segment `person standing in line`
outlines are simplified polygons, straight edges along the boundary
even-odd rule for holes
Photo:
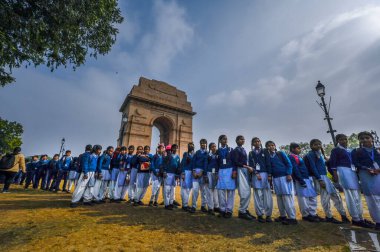
[[[151,197],[149,202],[149,206],[153,206],[157,207],[158,205],[158,201],[159,193],[162,182],[162,176],[163,166],[162,168],[163,162],[163,154],[165,150],[165,146],[163,144],[159,144],[157,148],[157,152],[153,157],[153,158],[150,169],[151,175],[152,190]]]
[[[180,159],[178,155],[176,154],[178,147],[178,145],[174,144],[171,147],[170,145],[166,147],[167,155],[164,159],[163,164],[163,174],[165,191],[164,198],[165,209],[169,210],[173,210],[174,208],[173,202],[174,200],[174,191],[176,175],[179,174],[180,170]]]
[[[208,214],[213,215],[215,215],[215,212],[219,212],[219,205],[218,192],[216,188],[218,173],[218,166],[217,147],[215,143],[210,143],[209,145],[209,149],[207,167],[206,171],[207,175],[205,178],[205,180],[206,200],[208,208]]]
[[[145,204],[142,201],[146,193],[148,186],[149,188],[150,172],[150,168],[153,157],[153,156],[150,152],[150,146],[144,146],[144,152],[140,155],[137,158],[138,168],[136,184],[136,198],[134,204],[136,206]]]
[[[37,172],[38,156],[39,155],[33,155],[32,158],[31,162],[28,163],[26,167],[26,177],[24,189],[28,189],[29,186],[32,182],[32,184],[34,188],[35,181],[35,177]]]
[[[26,172],[25,159],[24,155],[21,152],[21,148],[19,147],[14,148],[14,149],[12,154],[7,155],[1,159],[2,163],[2,165],[0,168],[0,177],[4,177],[4,186],[2,190],[2,193],[9,193],[9,189],[11,184],[14,179],[14,178],[21,168],[21,170],[24,174]],[[4,165],[3,163],[4,160]]]
[[[190,195],[192,188],[192,184],[193,180],[192,175],[192,165],[194,153],[194,145],[191,141],[189,144],[188,142],[188,151],[183,153],[183,156],[181,162],[181,190],[182,208],[184,211],[188,211],[192,208],[189,207],[189,201]]]

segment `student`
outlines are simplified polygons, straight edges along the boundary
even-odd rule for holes
[[[208,155],[207,148],[207,140],[205,139],[201,139],[200,142],[200,150],[196,151],[196,152],[193,158],[192,167],[192,190],[193,188],[192,197],[192,208],[188,211],[191,213],[195,213],[196,211],[199,192],[201,193],[201,211],[203,212],[207,212],[207,210],[205,206],[206,202],[203,198],[204,190],[204,181],[203,177],[205,173],[207,166]]]
[[[218,148],[217,152],[218,160],[218,181],[216,187],[218,191],[219,200],[220,216],[226,218],[231,218],[233,213],[236,184],[237,171],[233,166],[231,157],[232,157],[233,152],[232,148],[227,145],[227,135],[221,135],[218,139]]]
[[[38,155],[33,155],[32,158],[31,162],[28,163],[26,167],[26,177],[25,184],[24,188],[27,189],[31,183],[33,184],[33,188],[36,181],[35,178],[37,171],[37,165],[39,161],[38,160]]]
[[[253,199],[254,199],[255,211],[258,217],[258,221],[262,223],[269,222],[273,222],[271,217],[273,209],[273,200],[270,186],[270,182],[272,179],[272,173],[271,168],[270,157],[268,152],[262,148],[261,140],[255,136],[251,141],[251,146],[252,150],[249,152],[248,159],[248,163],[250,167],[254,168],[254,173],[252,176],[252,187],[254,188],[254,192]],[[266,218],[263,217],[265,214]]]
[[[375,149],[374,144],[374,139],[371,133],[365,131],[358,134],[358,138],[360,143],[360,147],[352,152],[352,158],[356,168],[358,169],[359,176],[361,188],[365,197],[368,207],[369,212],[372,219],[377,225],[374,225],[366,220],[367,227],[373,227],[377,230],[380,230],[380,153]]]
[[[111,161],[113,155],[114,149],[112,146],[108,146],[105,153],[100,156],[98,164],[99,166],[98,170],[100,170],[102,175],[100,180],[101,182],[96,185],[99,188],[97,189],[98,193],[96,196],[100,203],[105,203],[105,199],[109,191],[109,187],[111,176],[111,171],[110,167]]]
[[[302,219],[311,222],[319,222],[319,219],[317,215],[317,194],[313,186],[313,182],[308,170],[303,159],[299,156],[301,152],[300,144],[295,143],[290,143],[290,155],[288,156],[293,168],[293,177],[295,181],[295,187]]]
[[[185,211],[189,211],[191,208],[188,206],[189,202],[190,193],[192,189],[192,171],[194,151],[194,145],[192,142],[188,143],[188,151],[183,153],[183,156],[181,162],[181,189],[182,209]]]
[[[11,158],[13,159],[14,156],[14,160],[13,164],[8,163],[7,165],[10,165],[7,167],[1,167],[0,172],[0,181],[3,177],[4,179],[4,186],[2,192],[3,193],[9,193],[9,188],[13,180],[17,173],[20,169],[24,174],[26,171],[25,162],[25,158],[23,154],[21,152],[21,148],[19,147],[15,147],[12,154],[9,154],[11,155],[6,157]]]
[[[146,193],[147,189],[149,185],[150,175],[150,168],[153,157],[153,156],[150,152],[150,146],[144,146],[144,152],[140,155],[137,158],[138,168],[136,186],[136,196],[135,200],[134,205],[145,205],[142,201]]]
[[[116,169],[118,170],[117,174],[116,184],[113,197],[112,200],[114,202],[119,203],[123,200],[122,195],[123,195],[123,191],[127,190],[128,186],[126,182],[126,180],[128,172],[126,169],[126,162],[128,155],[126,146],[122,146],[120,149],[120,152],[116,158],[115,162],[119,164],[118,168]]]
[[[64,181],[62,188],[62,191],[68,193],[70,192],[66,189],[68,175],[72,161],[71,152],[72,151],[68,150],[64,153],[66,154],[60,159],[60,167],[55,185],[55,192],[57,192],[61,189],[59,189],[62,178]]]
[[[93,187],[95,183],[95,172],[97,172],[97,160],[102,149],[101,145],[96,145],[92,148],[92,152],[90,152],[91,148],[91,145],[86,145],[86,152],[82,154],[81,161],[82,172],[79,179],[78,184],[73,194],[71,203],[70,207],[76,207],[83,196],[84,205],[92,205],[91,201],[94,199],[93,193]]]
[[[217,192],[216,187],[218,172],[217,147],[215,143],[210,143],[209,145],[209,149],[207,165],[206,174],[207,172],[207,177],[205,177],[206,203],[207,201],[208,209],[208,213],[211,215],[215,215],[215,212],[219,212],[219,207],[218,190]]]
[[[53,157],[53,159],[49,161],[48,167],[48,171],[46,175],[46,184],[45,189],[51,191],[53,190],[56,180],[60,164],[59,163],[59,154],[55,154]]]
[[[151,175],[152,190],[151,197],[149,202],[149,206],[153,206],[157,207],[158,205],[158,200],[159,192],[162,181],[162,174],[163,166],[162,168],[163,160],[163,155],[165,151],[165,147],[163,144],[159,144],[157,148],[157,152],[153,157],[153,158],[150,169]]]
[[[115,191],[117,190],[116,188],[118,187],[117,180],[120,169],[119,170],[120,163],[120,159],[118,158],[120,153],[120,147],[117,147],[115,151],[111,160],[111,174],[110,189],[109,187],[110,193],[110,198],[111,202],[119,202],[116,200]]]
[[[254,171],[252,167],[248,166],[248,160],[246,151],[243,147],[245,140],[243,136],[240,135],[236,137],[236,141],[237,147],[234,149],[233,162],[234,167],[237,169],[237,175],[238,191],[240,199],[239,213],[238,217],[243,219],[250,220],[257,219],[253,216],[252,216],[248,210],[249,205],[251,196],[251,181],[250,177],[253,172]]]
[[[174,199],[174,191],[176,175],[179,174],[180,168],[180,159],[178,155],[176,154],[178,147],[175,143],[171,146],[167,146],[166,149],[167,155],[164,159],[163,164],[163,174],[165,191],[164,195],[164,199],[165,209],[169,210],[173,210],[174,207],[173,203]]]
[[[352,220],[352,224],[358,226],[367,227],[367,223],[363,220],[363,207],[362,205],[360,188],[355,166],[352,161],[351,152],[348,148],[348,139],[346,135],[342,134],[336,135],[336,140],[338,144],[331,152],[329,163],[333,172],[333,177],[336,182],[339,178],[339,182],[343,189],[345,196],[346,203],[349,214],[350,213]],[[342,222],[348,223],[349,221],[346,216],[342,216]]]
[[[142,154],[143,150],[143,147],[138,145],[136,154],[133,157],[131,163],[130,180],[129,184],[128,193],[129,202],[133,205],[136,198],[136,194],[137,186],[136,188],[137,176],[138,168],[137,157]]]
[[[278,209],[279,207],[280,216],[274,220],[277,222],[281,222],[285,225],[293,224],[297,224],[296,216],[296,212],[294,202],[294,187],[292,179],[292,165],[289,159],[285,153],[281,151],[277,151],[275,143],[272,141],[267,141],[265,146],[268,151],[270,156],[271,168],[272,172],[274,189],[276,194]]]
[[[125,184],[121,192],[121,195],[122,201],[125,201],[125,197],[126,199],[128,192],[129,194],[130,180],[130,176],[132,167],[135,162],[136,158],[134,154],[135,148],[132,144],[128,148],[128,155],[125,156],[124,165],[127,172],[127,174]],[[128,203],[133,203],[133,201],[132,199],[128,199]]]
[[[37,165],[36,183],[34,184],[33,188],[36,189],[37,189],[41,180],[41,184],[40,189],[44,189],[45,187],[45,177],[49,162],[48,158],[46,154],[42,154],[44,155],[41,155],[40,160]]]
[[[79,158],[77,157],[73,157],[72,162],[71,162],[68,174],[67,181],[67,191],[70,193],[73,186],[74,185],[76,184],[76,180],[77,180],[79,173],[78,175]]]
[[[321,201],[322,207],[325,213],[326,217],[325,221],[336,224],[341,224],[342,222],[334,218],[331,211],[330,200],[334,202],[335,207],[340,214],[342,219],[343,220],[347,219],[345,210],[342,201],[341,197],[338,191],[334,186],[331,181],[327,176],[326,162],[325,160],[321,141],[317,139],[312,139],[310,142],[311,151],[306,155],[310,168],[313,177],[315,190],[320,194]]]

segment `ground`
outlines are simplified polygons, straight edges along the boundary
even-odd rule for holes
[[[339,225],[323,223],[314,224],[301,221],[295,226],[287,226],[277,223],[266,223],[250,222],[236,218],[238,197],[236,197],[234,219],[225,219],[200,213],[190,214],[179,209],[172,211],[165,210],[162,205],[157,208],[145,206],[135,207],[125,203],[118,204],[110,203],[87,207],[69,208],[71,195],[63,193],[55,194],[38,190],[24,190],[20,186],[13,186],[12,194],[0,194],[0,251],[249,251],[348,251],[348,247],[339,229]],[[275,202],[274,216],[279,215]],[[178,189],[176,198],[180,199]],[[368,210],[364,214],[368,219]],[[150,199],[147,194],[145,200]],[[298,212],[298,220],[301,217]]]

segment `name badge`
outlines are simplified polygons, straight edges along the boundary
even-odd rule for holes
[[[379,164],[377,162],[373,162],[373,165],[375,169],[380,169]]]
[[[215,173],[215,168],[212,168],[212,173]]]
[[[223,159],[223,165],[226,165],[227,164],[227,160],[225,159]]]
[[[128,162],[127,167],[128,170],[130,168],[130,164]]]
[[[356,168],[352,163],[351,167],[352,171],[356,172]]]
[[[257,171],[260,170],[260,164],[258,163],[256,163],[256,169]]]

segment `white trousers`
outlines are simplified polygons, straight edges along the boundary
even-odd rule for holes
[[[219,202],[219,207],[221,212],[228,212],[232,213],[233,211],[234,206],[235,190],[226,190],[222,189],[224,190],[218,190]]]
[[[87,186],[91,178],[92,180],[95,174],[94,172],[88,172],[87,175],[87,179],[83,179],[84,173],[81,173],[81,174],[78,180],[78,183],[73,193],[72,198],[72,203],[75,203],[79,202],[83,195],[84,201],[85,202],[90,202],[93,198],[91,187]]]
[[[317,213],[317,198],[315,197],[305,197],[298,195],[297,196],[299,207],[302,217],[306,217],[310,215],[314,217]]]
[[[283,217],[287,217],[290,219],[296,219],[296,212],[294,202],[294,196],[292,195],[276,195],[278,208],[279,208],[280,216]]]
[[[380,195],[371,195],[369,196],[365,195],[365,197],[368,207],[369,212],[372,219],[375,223],[379,224],[380,222]],[[379,176],[380,176],[380,175],[376,175]]]
[[[271,191],[270,187],[266,189],[254,189],[254,196],[253,194],[254,199],[255,209],[257,216],[264,216],[262,215],[270,216],[272,215],[273,207],[273,200]]]
[[[340,215],[344,215],[345,216],[346,214],[341,197],[339,193],[329,194],[326,189],[321,188],[320,191],[321,201],[322,207],[325,213],[326,217],[330,218],[334,215],[332,215],[331,206],[330,200],[332,200],[335,208],[336,208]]]
[[[191,190],[192,189],[186,188],[181,187],[181,195],[182,203],[182,207],[188,207],[189,203],[189,199]]]
[[[94,200],[99,201],[103,198],[100,197],[100,189],[102,185],[102,180],[97,179],[94,186],[91,188],[93,197],[94,197]]]
[[[71,179],[67,181],[68,191],[71,191],[72,188],[75,183],[75,180],[71,180]]]
[[[250,182],[248,169],[246,168],[238,168],[238,192],[240,199],[239,212],[244,213],[246,212],[249,206],[251,195],[251,187]]]
[[[193,181],[192,186],[192,206],[193,208],[197,208],[197,202],[199,194],[200,192],[201,196],[201,206],[204,207],[206,206],[207,201],[206,197],[205,184],[198,181]]]
[[[352,219],[352,220],[357,221],[359,221],[363,219],[363,208],[361,198],[361,194],[360,190],[358,190],[344,189],[345,198],[348,211],[349,212]]]
[[[164,202],[165,206],[167,206],[173,204],[174,198],[174,188],[176,187],[172,186],[166,185],[164,187]]]
[[[206,199],[207,205],[209,210],[213,210],[215,208],[219,208],[219,202],[218,193],[217,189],[210,189],[209,186],[206,185],[205,188],[206,195]]]
[[[150,200],[152,202],[157,202],[159,196],[159,192],[161,185],[161,180],[159,179],[155,180],[152,180],[152,192]]]

